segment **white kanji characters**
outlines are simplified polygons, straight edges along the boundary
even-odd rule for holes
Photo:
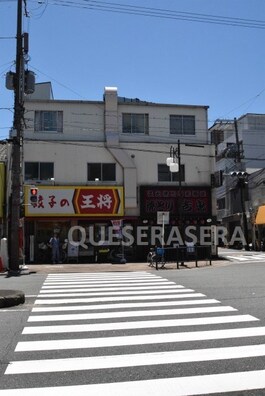
[[[82,195],[82,203],[84,204],[79,206],[83,209],[84,208],[95,208],[96,206],[97,205],[93,204],[93,197],[95,196],[91,195]]]
[[[97,196],[98,204],[97,202],[97,207],[101,209],[104,207],[107,207],[109,210],[111,207],[112,202],[112,198],[109,194],[101,195],[103,194],[99,194],[98,198]]]
[[[79,206],[83,209],[92,209],[96,208],[103,209],[104,207],[108,209],[111,209],[112,205],[112,199],[111,195],[107,194],[100,194],[97,196],[95,196],[92,194],[88,195],[82,195],[82,205]]]

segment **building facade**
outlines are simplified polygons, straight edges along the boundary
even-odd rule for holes
[[[160,104],[122,97],[118,96],[117,88],[106,87],[102,101],[82,101],[54,100],[50,83],[36,84],[35,93],[27,96],[25,103],[25,117],[26,125],[23,142],[23,183],[25,188],[24,205],[24,239],[26,261],[41,261],[40,246],[47,242],[54,231],[59,232],[61,240],[70,238],[74,243],[68,249],[68,258],[93,262],[108,261],[113,253],[121,248],[121,239],[127,240],[127,244],[123,249],[127,260],[144,260],[151,243],[151,228],[157,225],[159,212],[168,213],[168,223],[164,225],[168,234],[172,226],[181,226],[182,231],[191,223],[197,229],[216,216],[216,205],[214,192],[210,186],[215,165],[214,145],[209,143],[207,123],[207,106]],[[179,148],[177,155],[180,166],[180,172],[172,173],[166,163],[172,147]],[[31,203],[30,190],[35,185],[38,189],[37,202]],[[118,244],[113,246],[113,239],[108,235],[111,227]],[[121,235],[121,227],[127,227],[126,235]],[[79,246],[75,246],[76,241],[83,241]]]
[[[216,174],[219,181],[219,186],[216,190],[217,208],[217,219],[228,229],[228,236],[232,234],[236,226],[240,226],[244,229],[244,217],[246,217],[248,242],[254,246],[257,239],[257,234],[255,231],[255,220],[259,205],[264,204],[263,196],[260,189],[259,179],[260,170],[264,168],[265,160],[264,148],[265,142],[265,115],[248,113],[235,120],[217,120],[210,129],[211,140],[216,146]]]

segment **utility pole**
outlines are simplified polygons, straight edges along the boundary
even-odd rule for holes
[[[238,127],[237,120],[235,117],[234,120],[235,135],[236,141],[236,156],[235,161],[240,164],[241,162],[241,158],[240,145],[238,131]]]
[[[244,235],[246,243],[244,247],[246,251],[249,251],[248,229],[248,224],[246,215],[245,198],[246,185],[246,181],[244,177],[238,177],[238,182],[237,186],[239,187],[240,193],[241,208],[242,212],[243,230]],[[236,156],[235,160],[238,165],[241,166],[241,159],[240,144],[239,140],[238,131],[237,119],[235,118],[234,117],[234,121],[235,133],[237,150],[236,151]]]
[[[12,141],[12,181],[11,204],[9,235],[8,242],[9,240],[9,252],[10,256],[9,265],[9,271],[10,275],[19,275],[20,271],[19,262],[19,232],[20,210],[21,174],[21,152],[22,130],[22,124],[24,113],[24,60],[23,47],[22,24],[22,0],[17,0],[17,25],[16,48],[16,71],[14,77],[14,123],[13,121],[14,135]]]

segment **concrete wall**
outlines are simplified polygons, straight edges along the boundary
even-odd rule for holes
[[[28,162],[54,162],[54,173],[55,182],[59,184],[88,184],[87,179],[87,162],[109,162],[116,163],[117,180],[115,184],[122,184],[124,181],[122,168],[102,143],[67,142],[63,143],[57,142],[46,142],[24,141],[24,159]],[[166,164],[166,159],[169,155],[168,146],[164,144],[142,144],[140,148],[139,145],[126,143],[121,145],[121,149],[131,157],[136,169],[137,177],[137,184],[166,184],[158,181],[158,164]],[[181,145],[181,163],[185,165],[185,181],[182,185],[210,185],[210,175],[213,171],[214,164],[212,146],[205,146],[200,148]]]
[[[116,182],[111,184],[123,185],[125,190],[125,208],[132,213],[139,212],[138,193],[138,186],[145,184],[158,185],[174,185],[170,182],[158,183],[158,164],[165,164],[172,145],[176,147],[180,138],[181,163],[185,166],[185,181],[182,185],[199,186],[210,186],[210,174],[214,173],[215,159],[214,145],[208,145],[207,106],[169,105],[146,102],[129,102],[124,103],[118,99],[117,88],[105,88],[104,98],[102,102],[83,101],[39,100],[35,98],[25,102],[27,127],[24,133],[24,161],[54,162],[54,177],[56,185],[88,185],[87,178],[87,162],[111,162],[116,163]],[[63,132],[34,132],[34,114],[35,110],[44,111],[63,111]],[[149,134],[123,134],[122,129],[122,112],[133,113],[149,113]],[[196,135],[170,135],[170,127],[169,120],[171,114],[186,115],[195,115]]]

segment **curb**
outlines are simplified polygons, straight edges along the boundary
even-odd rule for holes
[[[27,265],[29,274],[37,274],[72,273],[90,273],[113,272],[120,272],[143,271],[156,271],[155,267],[149,267],[147,261],[143,263],[130,263],[122,264],[100,263],[85,263],[71,264],[72,263],[65,264],[31,264]],[[188,262],[183,266],[179,266],[179,270],[190,269],[188,270],[197,269],[210,268],[233,264],[230,261],[222,259],[223,260],[218,260],[212,261],[212,265],[210,265],[200,261],[196,268],[195,262]],[[162,271],[171,270],[177,270],[176,263],[167,263],[166,264]]]
[[[18,290],[0,290],[0,308],[9,307],[17,305],[22,304],[25,302],[25,295],[22,291]]]

